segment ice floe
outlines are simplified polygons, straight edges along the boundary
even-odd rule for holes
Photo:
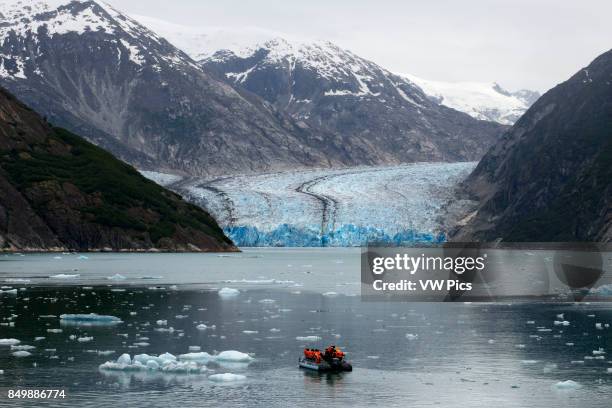
[[[9,349],[17,351],[22,350],[26,350],[24,351],[35,349],[36,347],[29,345],[11,345]]]
[[[48,334],[49,333],[53,333],[55,334],[59,333],[61,333],[64,331],[61,329],[47,329]]]
[[[209,376],[208,379],[212,381],[219,382],[229,382],[242,381],[246,380],[246,376],[238,374],[228,373],[222,373],[218,374],[214,374]]]
[[[566,390],[577,389],[582,388],[580,384],[572,380],[568,380],[564,381],[561,381],[554,384],[554,388],[559,389]]]
[[[133,360],[129,354],[125,353],[118,357],[116,361],[107,361],[98,367],[103,370],[124,371],[156,371],[172,373],[194,373],[194,374],[206,372],[207,368],[192,361],[178,361],[176,357],[169,353],[165,353],[158,356],[145,354],[135,355]]]
[[[319,336],[312,335],[308,336],[298,336],[297,335],[296,340],[300,341],[304,341],[313,342],[322,340],[323,339]]]
[[[218,295],[222,297],[234,297],[240,294],[240,291],[236,289],[225,287],[218,291]]]
[[[88,326],[101,326],[114,325],[122,323],[121,319],[117,317],[109,315],[101,315],[94,313],[87,314],[64,314],[60,315],[60,323],[63,325]]]
[[[234,350],[226,350],[228,351],[223,351],[216,355],[212,355],[206,352],[193,352],[179,355],[178,358],[181,360],[193,361],[208,362],[212,361],[217,362],[223,362],[246,363],[253,361],[254,359],[253,357],[246,353]]]

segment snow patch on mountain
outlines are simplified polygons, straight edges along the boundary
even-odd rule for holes
[[[154,66],[159,63],[160,58],[168,63],[177,65],[186,64],[197,68],[194,62],[180,51],[167,55],[152,55],[148,50],[151,41],[160,44],[163,40],[156,34],[134,20],[121,13],[103,1],[93,0],[3,0],[0,4],[0,44],[16,40],[20,42],[31,41],[39,47],[41,37],[51,38],[58,35],[96,33],[104,34],[108,40],[117,43],[118,60],[121,60],[121,54],[125,52],[130,62],[143,67],[147,61],[147,54],[151,57],[150,63]],[[17,53],[0,53],[0,78],[27,79],[28,75],[26,65],[32,63],[31,58],[25,58]],[[42,76],[39,67],[33,67],[28,73]]]
[[[243,84],[251,74],[266,65],[280,64],[294,67],[298,61],[305,68],[314,71],[323,78],[332,81],[349,77],[356,81],[357,87],[335,87],[325,90],[324,96],[332,96],[375,97],[380,95],[371,84],[373,77],[369,72],[380,71],[389,79],[395,76],[371,63],[328,41],[313,39],[299,39],[286,34],[252,27],[247,28],[189,27],[142,16],[133,17],[184,51],[197,61],[210,62],[223,62],[236,57],[246,59],[253,57],[258,53],[265,52],[264,60],[253,61],[252,65],[240,71],[224,73],[226,77],[238,84]],[[494,83],[467,82],[453,83],[425,80],[409,74],[394,78],[391,84],[402,98],[414,106],[421,107],[421,103],[402,90],[398,85],[408,83],[416,85],[435,102],[468,114],[477,119],[492,121],[507,125],[513,124],[540,95],[526,90],[510,93]],[[376,86],[384,86],[378,82]]]
[[[464,112],[477,119],[492,121],[511,126],[531,105],[539,95],[534,91],[522,90],[512,93],[502,88],[496,83],[474,82],[447,82],[427,80],[410,74],[399,74],[417,85],[429,96],[437,102],[451,108]]]

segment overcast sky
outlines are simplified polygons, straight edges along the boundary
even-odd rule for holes
[[[336,43],[395,72],[412,74],[428,79],[451,81],[496,81],[510,90],[525,88],[543,91],[566,79],[597,56],[612,47],[612,1],[608,0],[400,0],[215,0],[105,0],[120,10],[133,14],[145,15],[181,24],[237,27],[254,26],[286,33],[299,37],[326,39]]]

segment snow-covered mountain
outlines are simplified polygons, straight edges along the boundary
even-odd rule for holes
[[[414,83],[328,41],[297,39],[258,29],[235,30],[231,29],[185,27],[148,18],[136,17],[140,21],[197,59],[202,67],[230,85],[256,95],[304,125],[332,135],[339,145],[352,140],[351,152],[370,151],[374,154],[368,164],[431,160],[457,161],[478,159],[504,129],[496,124],[475,120],[471,117],[440,104],[429,97]]]
[[[537,91],[523,90],[509,92],[496,83],[476,82],[447,82],[427,80],[408,74],[399,74],[419,86],[425,93],[439,103],[454,109],[464,112],[477,119],[493,121],[511,126],[541,95]]]
[[[307,125],[298,126],[294,120],[256,97],[242,95],[226,83],[209,75],[185,53],[134,20],[101,1],[93,0],[3,0],[0,4],[0,83],[54,123],[83,135],[129,162],[143,168],[168,170],[203,175],[315,166],[348,165],[366,159],[351,155],[326,143],[319,131],[315,134]]]
[[[221,62],[230,55],[246,58],[253,56],[258,50],[265,49],[269,51],[267,59],[271,61],[278,61],[290,57],[296,61],[301,60],[318,70],[325,76],[337,75],[336,66],[347,61],[341,57],[343,50],[326,41],[314,39],[299,39],[279,32],[269,31],[254,27],[241,28],[197,27],[183,26],[144,16],[135,16],[135,18],[161,35],[190,55],[197,61],[209,61]],[[497,122],[506,125],[512,125],[540,96],[538,92],[527,90],[509,92],[496,83],[474,82],[447,82],[427,80],[410,74],[399,74],[399,76],[417,85],[435,102],[468,114],[477,119]],[[242,83],[250,72],[234,73],[229,72],[230,78]],[[320,53],[327,54],[321,58]],[[331,62],[325,57],[331,57]]]

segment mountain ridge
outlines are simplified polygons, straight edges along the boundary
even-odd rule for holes
[[[116,159],[110,154],[63,129],[51,127],[44,119],[0,87],[0,251],[238,251],[207,212],[182,200],[179,196],[146,179],[130,166]]]
[[[313,38],[297,38],[287,34],[254,27],[239,28],[223,27],[210,27],[202,28],[171,23],[155,18],[135,14],[134,18],[158,33],[180,48],[197,61],[223,61],[224,57],[232,55],[245,59],[253,56],[258,50],[268,48],[278,62],[292,53],[296,59],[308,60],[300,55],[302,49],[319,47],[340,48],[328,40]],[[495,83],[456,82],[458,83],[425,80],[410,74],[397,74],[420,87],[436,103],[464,112],[477,119],[497,122],[506,125],[511,125],[539,97],[539,93],[527,90],[508,92]],[[332,76],[325,71],[318,67],[323,76]],[[241,76],[238,80],[245,80]]]
[[[567,80],[545,93],[484,157],[460,189],[460,196],[472,200],[472,204],[453,236],[457,240],[554,241],[612,241],[612,138],[610,134],[612,127],[612,51],[607,51]]]

